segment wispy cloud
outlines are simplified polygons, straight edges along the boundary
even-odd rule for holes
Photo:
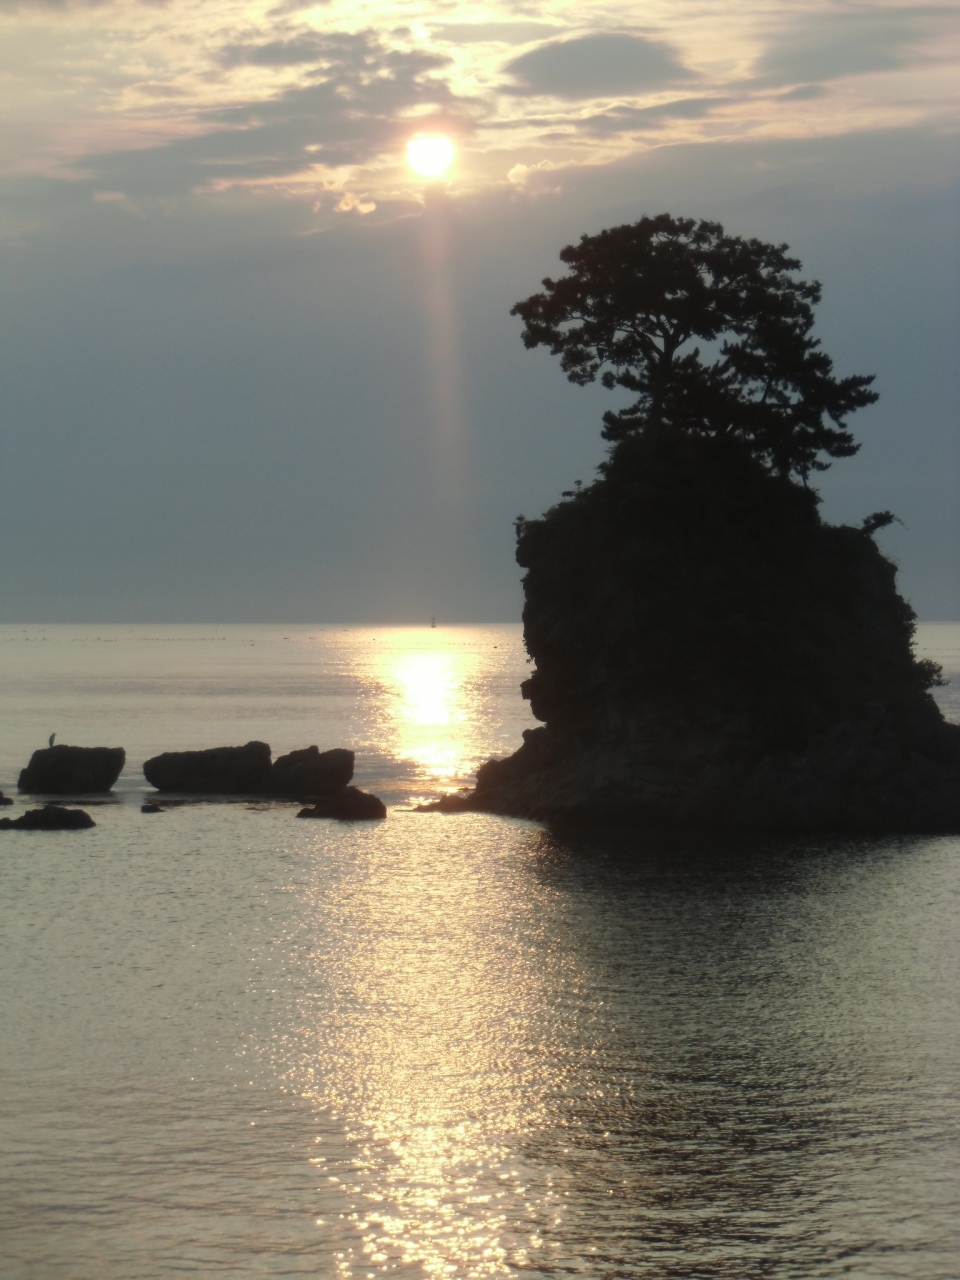
[[[511,44],[524,44],[545,39],[562,31],[561,27],[547,22],[503,21],[448,23],[437,25],[434,29],[434,34],[444,40],[459,44],[488,43]]]
[[[602,136],[630,132],[644,132],[662,128],[669,120],[696,120],[704,118],[716,109],[738,100],[728,97],[699,97],[682,99],[643,108],[620,106],[604,112],[582,118],[576,122],[577,128],[595,136]]]
[[[768,46],[755,65],[755,72],[763,81],[779,84],[826,81],[903,68],[916,61],[918,44],[930,36],[933,23],[957,16],[957,9],[918,7],[911,9],[889,10],[866,10],[817,15],[787,26]]]

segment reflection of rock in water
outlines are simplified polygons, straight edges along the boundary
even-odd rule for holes
[[[814,492],[768,473],[742,451],[714,441],[635,438],[618,445],[601,480],[520,529],[517,558],[526,569],[525,639],[537,668],[522,688],[544,727],[524,733],[524,744],[512,757],[483,766],[472,795],[443,805],[554,819],[563,815],[626,816],[655,825],[755,827],[788,830],[960,830],[960,728],[946,723],[928,692],[937,671],[911,654],[914,614],[895,590],[895,567],[877,549],[871,529],[829,525],[820,519]]]
[[[902,910],[904,888],[925,901],[923,844],[786,839],[631,834],[556,835],[542,831],[527,841],[527,863],[546,892],[563,903],[564,947],[581,959],[579,981],[564,997],[563,1078],[577,1084],[549,1095],[543,1126],[522,1146],[526,1159],[558,1191],[564,1209],[558,1258],[601,1242],[604,1259],[631,1262],[621,1273],[650,1280],[743,1280],[743,1276],[832,1275],[830,1256],[863,1256],[863,1274],[910,1274],[916,1248],[912,1212],[950,1222],[949,1192],[916,1185],[909,1205],[877,1221],[877,1209],[904,1181],[889,1159],[905,1157],[924,1128],[922,1091],[906,1099],[902,1072],[923,1045],[936,1056],[938,1032],[922,1008],[888,1037],[891,1002],[908,1002],[935,945],[890,980],[891,955],[910,955],[916,919]],[[910,1160],[916,1174],[926,1159],[919,1147]],[[933,1278],[937,1271],[918,1261],[917,1273]]]

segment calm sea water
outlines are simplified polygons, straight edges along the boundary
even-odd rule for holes
[[[125,746],[129,763],[112,802],[90,808],[98,827],[85,833],[0,833],[0,1275],[108,1280],[183,1276],[788,1278],[843,1276],[940,1280],[960,1273],[960,839],[788,840],[557,838],[537,825],[482,815],[415,815],[411,801],[465,784],[478,761],[513,748],[530,716],[516,689],[526,670],[518,627],[421,629],[215,628],[0,628],[0,788],[12,793],[18,770],[45,740]],[[142,760],[156,752],[256,739],[280,752],[311,743],[357,749],[357,779],[391,804],[387,822],[359,826],[297,821],[291,804],[192,803],[141,816]],[[924,627],[920,646],[960,674],[960,626]],[[947,712],[960,719],[960,678],[941,693]]]

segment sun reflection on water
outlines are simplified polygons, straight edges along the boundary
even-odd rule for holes
[[[462,662],[458,664],[455,655],[448,652],[400,654],[387,660],[386,680],[394,686],[394,717],[397,728],[397,750],[402,757],[414,759],[429,779],[448,782],[462,772],[464,760],[463,743],[458,740],[458,732],[467,720]]]
[[[319,1173],[338,1180],[350,1207],[344,1216],[358,1242],[338,1260],[338,1276],[355,1278],[386,1274],[473,1278],[503,1277],[554,1245],[543,1241],[562,1213],[563,1193],[521,1156],[522,1136],[544,1123],[548,1098],[566,1090],[569,1065],[555,1043],[554,1003],[558,981],[576,991],[579,974],[559,955],[549,971],[543,967],[536,907],[496,873],[502,859],[493,822],[467,816],[473,853],[464,851],[462,827],[409,814],[396,817],[375,841],[362,835],[348,873],[318,890],[302,887],[311,997],[285,1047],[287,1084],[342,1119],[352,1154],[339,1164],[326,1152],[314,1160]],[[417,705],[438,705],[433,695],[444,683],[430,679],[430,695]]]
[[[409,767],[405,771],[427,793],[452,790],[467,783],[478,764],[501,749],[498,737],[504,726],[491,721],[486,685],[508,667],[513,674],[517,656],[503,649],[503,637],[485,629],[451,628],[396,628],[380,636],[366,651],[368,679],[379,691],[376,751]],[[508,729],[504,747],[511,750],[530,717],[526,706],[515,692],[518,726]],[[511,673],[514,690],[520,679]]]

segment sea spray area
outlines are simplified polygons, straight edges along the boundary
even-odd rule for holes
[[[516,688],[527,671],[518,627],[410,629],[144,628],[2,629],[4,739],[1,786],[12,794],[17,770],[53,730],[65,741],[124,743],[129,764],[113,801],[91,808],[99,825],[85,833],[3,833],[0,920],[0,1182],[0,1258],[4,1275],[124,1278],[196,1273],[232,1276],[478,1276],[803,1277],[857,1274],[942,1280],[960,1255],[955,1152],[960,1124],[959,839],[931,837],[876,840],[557,837],[539,825],[482,814],[415,815],[409,802],[467,782],[477,759],[509,751],[530,719]],[[260,735],[282,750],[311,741],[357,748],[357,781],[389,799],[388,821],[363,828],[295,820],[296,804],[190,803],[144,818],[139,764],[152,753]],[[958,673],[960,627],[920,627],[920,651]],[[936,693],[953,717],[957,681]]]

